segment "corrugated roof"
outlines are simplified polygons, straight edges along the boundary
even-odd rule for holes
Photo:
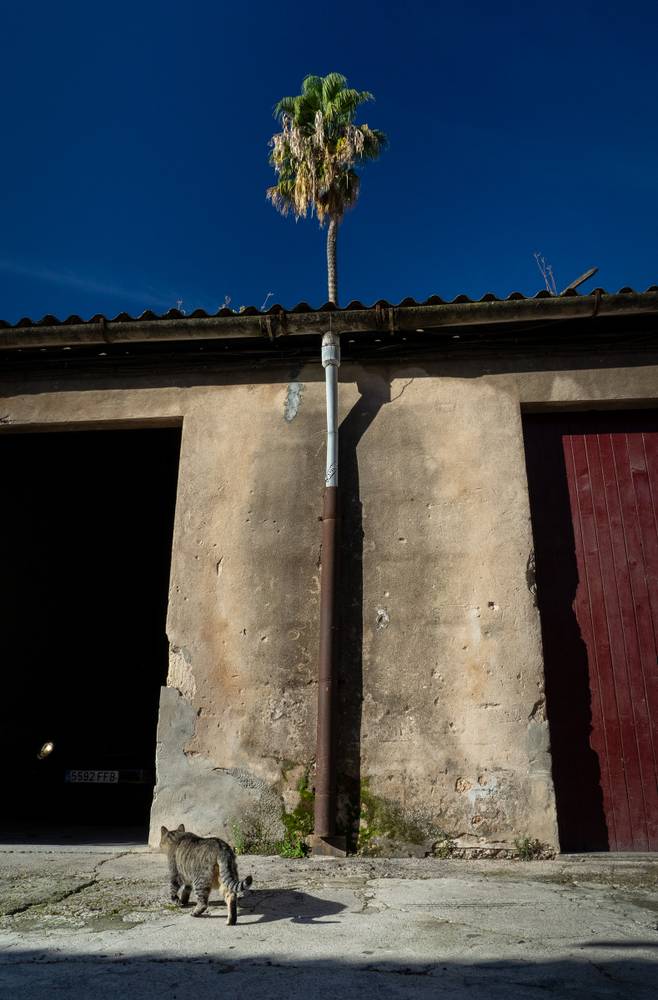
[[[583,295],[572,289],[556,297],[544,290],[529,298],[515,291],[503,299],[489,292],[477,300],[462,294],[449,301],[434,295],[422,302],[407,297],[396,305],[382,299],[367,307],[357,300],[340,309],[328,302],[316,310],[303,301],[289,311],[277,304],[264,311],[251,306],[238,313],[224,307],[212,315],[200,309],[186,315],[175,308],[161,315],[149,310],[136,317],[124,312],[112,318],[96,315],[87,320],[74,315],[62,321],[48,314],[36,323],[27,317],[15,324],[0,323],[0,366],[2,370],[43,368],[72,370],[72,365],[129,364],[138,356],[151,358],[153,364],[166,364],[165,358],[204,356],[236,364],[257,359],[264,364],[277,364],[289,357],[319,359],[318,340],[330,329],[341,336],[345,358],[390,357],[436,353],[453,356],[457,350],[481,351],[552,350],[565,343],[573,350],[577,340],[590,351],[595,343],[622,346],[626,352],[658,344],[658,284],[640,293],[627,286],[614,293],[599,289]]]
[[[375,314],[378,310],[391,309],[422,308],[436,306],[470,305],[521,301],[526,302],[543,299],[562,300],[572,297],[580,299],[607,297],[613,295],[624,295],[635,296],[658,292],[658,285],[651,285],[642,293],[628,286],[623,287],[616,292],[609,292],[600,287],[584,294],[570,288],[559,296],[554,296],[546,290],[541,290],[533,296],[526,296],[516,290],[503,298],[489,291],[478,299],[461,294],[449,300],[434,294],[422,302],[408,296],[396,304],[382,298],[369,306],[355,299],[343,307],[338,307],[329,301],[316,308],[303,300],[289,310],[280,304],[274,304],[264,311],[254,306],[245,307],[238,312],[224,307],[213,313],[198,308],[189,313],[173,308],[162,314],[147,310],[137,316],[122,312],[113,317],[97,314],[85,320],[75,313],[62,320],[49,313],[37,321],[25,316],[13,324],[0,319],[0,329],[13,329],[49,327],[81,326],[106,322],[114,324],[122,323],[151,322],[162,320],[192,320],[242,316],[271,316],[281,314],[297,315],[308,313],[342,313],[371,311]]]

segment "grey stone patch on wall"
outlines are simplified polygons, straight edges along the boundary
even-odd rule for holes
[[[170,647],[169,666],[167,681],[167,687],[178,689],[185,698],[193,700],[196,694],[196,683],[192,667],[192,657],[186,646],[180,647],[171,643]]]
[[[528,724],[527,731],[528,761],[528,770],[530,775],[551,775],[552,763],[550,748],[549,722],[545,719],[531,719]]]
[[[302,400],[304,388],[304,383],[293,381],[288,384],[286,399],[284,405],[284,418],[287,422],[291,422],[297,415]]]
[[[156,751],[156,782],[150,820],[149,845],[154,848],[159,847],[161,826],[172,828],[184,822],[186,829],[200,836],[218,836],[232,842],[232,825],[243,816],[258,817],[262,829],[274,840],[281,839],[285,832],[282,822],[283,804],[281,798],[259,778],[244,769],[218,767],[206,756],[186,754],[185,749],[193,738],[197,716],[193,704],[174,687],[161,688]]]

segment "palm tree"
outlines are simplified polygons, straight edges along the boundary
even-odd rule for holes
[[[267,196],[277,210],[286,216],[291,210],[296,219],[315,213],[321,226],[328,221],[327,246],[328,300],[338,305],[337,292],[336,243],[338,226],[346,210],[356,202],[359,190],[359,176],[355,168],[366,161],[377,159],[387,144],[386,134],[365,124],[355,125],[354,119],[360,105],[374,99],[372,94],[348,88],[346,77],[334,72],[323,77],[309,75],[303,80],[301,95],[283,98],[275,105],[274,114],[281,126],[281,131],[272,137],[270,160],[277,174],[277,184],[267,189]]]

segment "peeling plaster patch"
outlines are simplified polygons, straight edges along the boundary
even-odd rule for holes
[[[181,695],[191,701],[196,696],[196,682],[191,667],[192,657],[186,646],[180,647],[172,644],[170,648],[169,669],[167,680],[167,687],[179,689]]]
[[[467,794],[471,807],[475,808],[479,800],[491,798],[498,792],[498,783],[495,777],[491,777],[486,784],[481,784],[482,776],[478,779],[480,783],[476,786],[468,790]]]
[[[532,708],[528,718],[531,721],[542,723],[546,721],[546,714],[545,699],[542,695],[535,703]]]
[[[288,386],[284,408],[284,418],[287,422],[291,422],[296,416],[302,401],[304,389],[304,384],[300,382],[291,382]]]
[[[8,413],[4,415],[0,415],[0,424],[10,424],[12,421],[11,417]]]
[[[533,605],[538,608],[535,558],[535,554],[534,550],[531,550],[528,557],[526,568],[526,581],[527,587],[533,599]]]
[[[376,629],[384,629],[388,626],[390,622],[390,618],[387,610],[379,607],[376,611]]]

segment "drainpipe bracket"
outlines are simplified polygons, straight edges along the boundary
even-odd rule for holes
[[[262,335],[269,338],[270,342],[274,342],[275,336],[272,324],[272,319],[270,315],[267,315],[259,317],[259,323]]]
[[[336,857],[341,858],[347,856],[346,838],[343,836],[330,836],[325,837],[312,834],[306,838],[306,843],[310,848],[313,856]]]
[[[111,342],[108,332],[107,325],[107,319],[102,315],[99,319],[99,327],[101,336],[105,344],[110,344]]]

